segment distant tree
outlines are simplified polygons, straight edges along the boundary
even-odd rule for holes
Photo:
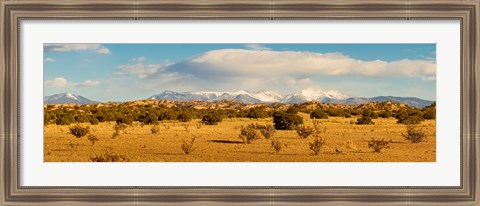
[[[273,115],[273,120],[275,129],[280,130],[291,130],[295,129],[297,125],[303,124],[303,119],[302,117],[292,113],[282,112],[275,112]]]
[[[202,118],[202,122],[205,124],[210,125],[216,125],[220,122],[222,121],[222,116],[220,114],[216,113],[213,113],[206,115]]]
[[[326,119],[328,118],[328,114],[322,109],[320,108],[318,108],[316,109],[310,113],[310,118],[312,119],[316,118],[314,119]]]

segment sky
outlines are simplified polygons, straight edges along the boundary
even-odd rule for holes
[[[44,96],[67,92],[77,94],[96,101],[126,101],[144,99],[167,90],[180,92],[195,91],[235,91],[244,90],[251,91],[272,90],[284,95],[309,88],[321,90],[336,90],[348,95],[360,97],[390,96],[417,97],[428,100],[436,100],[436,44],[430,44],[58,44],[44,44]]]

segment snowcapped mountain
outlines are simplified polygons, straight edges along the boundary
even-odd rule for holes
[[[235,92],[214,92],[210,91],[194,92],[176,92],[167,90],[157,95],[153,95],[148,99],[165,100],[190,101],[193,100],[205,101],[210,102],[222,100],[232,100],[244,103],[254,104],[255,103],[273,103],[278,102],[287,104],[308,102],[311,101],[316,101],[322,103],[351,104],[364,104],[370,102],[381,102],[390,101],[404,104],[415,107],[422,108],[431,104],[434,101],[420,99],[413,97],[404,97],[382,96],[369,98],[365,97],[356,97],[345,94],[335,90],[317,90],[310,88],[308,88],[297,92],[286,95],[282,95],[273,91],[265,91],[251,92],[243,90]]]
[[[186,101],[194,100],[207,101],[230,100],[247,103],[271,103],[275,102],[288,103],[295,103],[306,102],[315,100],[321,102],[324,100],[331,99],[340,100],[348,98],[349,96],[333,90],[326,91],[316,90],[309,88],[298,92],[284,96],[274,91],[265,91],[251,92],[243,90],[235,92],[181,92],[165,91],[157,95],[153,95],[148,99],[155,99],[159,100],[164,99]]]
[[[349,98],[350,96],[342,93],[338,91],[332,90],[322,91],[324,90],[317,90],[310,88],[308,88],[301,91],[287,95],[280,101],[283,103],[298,103],[312,101],[324,102],[328,102],[331,100],[341,100]]]
[[[151,96],[149,99],[154,99],[161,100],[166,99],[170,100],[189,101],[194,100],[207,101],[230,100],[234,100],[239,102],[252,103],[268,103],[279,102],[283,96],[275,92],[271,91],[247,92],[249,91],[242,90],[235,92],[213,92],[209,91],[193,92],[176,92],[167,90],[159,94]]]
[[[44,97],[44,104],[72,104],[70,103],[77,104],[84,104],[97,103],[97,102],[90,100],[82,96],[73,94],[71,93],[59,93],[61,94],[57,94],[49,96]]]

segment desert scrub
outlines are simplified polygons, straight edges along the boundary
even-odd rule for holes
[[[315,155],[317,155],[321,152],[321,148],[325,145],[326,145],[326,141],[322,138],[320,137],[316,137],[313,142],[310,142],[309,145],[309,149],[313,151]]]
[[[95,155],[95,156],[90,158],[91,161],[94,162],[127,162],[130,160],[124,155],[110,154],[110,152],[104,152],[104,153],[99,155]]]
[[[92,147],[94,145],[97,140],[98,142],[98,138],[95,136],[96,135],[90,134],[87,136],[88,140],[92,143]]]
[[[258,134],[256,130],[253,127],[249,126],[246,127],[242,126],[240,130],[239,138],[240,138],[247,144],[248,144],[252,141],[258,138]]]
[[[275,135],[276,131],[273,125],[265,125],[265,126],[259,129],[259,130],[262,135],[263,136],[267,139],[269,139],[273,137]]]
[[[314,133],[314,129],[313,128],[308,126],[305,126],[301,125],[303,126],[298,126],[296,129],[296,131],[299,137],[304,138],[306,138]]]
[[[114,129],[115,131],[112,135],[112,139],[115,138],[120,135],[120,133],[122,130],[125,134],[127,132],[123,131],[127,128],[127,124],[123,123],[117,123],[114,125]]]
[[[275,153],[279,153],[283,148],[285,145],[286,147],[286,145],[276,138],[273,138],[271,141],[271,145],[272,147],[275,151]]]
[[[427,135],[426,134],[426,133],[416,126],[409,124],[411,125],[407,125],[407,132],[401,135],[405,137],[405,139],[413,143],[418,143],[423,141]]]
[[[368,146],[369,148],[373,149],[375,153],[380,153],[383,149],[388,148],[389,148],[389,143],[390,142],[384,141],[384,139],[380,140],[371,139],[373,140],[369,141]]]
[[[189,154],[194,151],[194,146],[193,148],[195,141],[196,137],[194,137],[190,139],[190,141],[183,140],[183,143],[181,144],[181,148],[184,153],[185,154]]]
[[[152,126],[151,130],[152,134],[156,134],[160,131],[160,127],[157,125],[153,125],[155,126]]]
[[[88,127],[83,127],[79,125],[74,125],[76,126],[73,126],[69,128],[70,132],[70,134],[71,134],[78,138],[82,137],[88,134],[90,128],[87,126]]]

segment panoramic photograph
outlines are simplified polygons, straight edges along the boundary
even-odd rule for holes
[[[44,162],[436,162],[436,44],[430,44],[183,44],[134,44],[50,43],[44,45],[43,73],[44,119]]]

